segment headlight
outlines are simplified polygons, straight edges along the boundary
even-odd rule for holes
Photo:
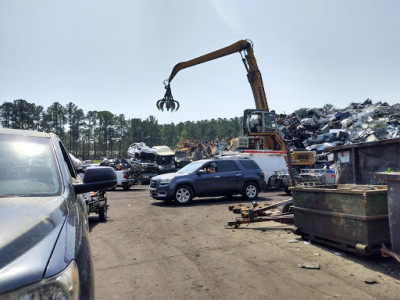
[[[167,185],[171,183],[174,178],[172,177],[173,178],[161,179],[160,181],[160,185]]]
[[[12,300],[10,299],[27,300],[52,299],[75,300],[79,298],[79,275],[78,268],[74,260],[72,261],[67,268],[60,273],[54,276],[36,283],[13,291],[2,295],[0,299]]]

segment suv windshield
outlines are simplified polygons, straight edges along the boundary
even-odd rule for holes
[[[178,173],[188,174],[193,172],[198,169],[198,168],[204,164],[204,162],[198,161],[197,161],[189,164],[184,167],[177,172]]]
[[[50,143],[50,139],[35,137],[27,137],[4,135],[0,135],[0,196],[53,196],[61,194],[61,182],[57,164],[55,160],[53,150]]]

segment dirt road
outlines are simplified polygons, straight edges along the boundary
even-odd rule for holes
[[[222,198],[195,199],[191,206],[177,206],[150,199],[147,186],[136,186],[127,191],[119,190],[107,192],[110,204],[107,223],[97,223],[97,215],[90,216],[91,237],[94,258],[96,299],[365,299],[400,299],[400,265],[391,258],[365,258],[331,248],[309,243],[292,233],[293,226],[274,222],[255,223],[235,229],[227,226],[227,222],[234,221],[237,216],[228,210],[228,206],[235,203],[247,203],[239,197],[229,200]],[[285,193],[269,192],[260,194],[259,203],[273,203],[289,198]],[[299,268],[306,262],[320,265],[319,269]]]

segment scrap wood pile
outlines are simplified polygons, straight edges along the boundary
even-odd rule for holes
[[[226,144],[225,142],[221,142],[217,140],[206,140],[188,139],[184,139],[175,146],[175,150],[184,151],[187,153],[190,158],[194,160],[198,160],[204,158],[211,157],[215,155],[221,146]]]

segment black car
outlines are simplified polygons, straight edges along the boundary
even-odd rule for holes
[[[92,191],[106,189],[116,184],[115,171],[110,167],[88,168],[83,183],[78,176],[68,153],[57,135],[32,131],[0,129],[0,201],[0,299],[94,299],[94,280],[92,256],[90,248],[88,218],[86,201],[82,194]]]
[[[173,200],[180,204],[187,204],[195,197],[220,196],[224,195],[229,196],[236,194],[241,194],[244,198],[252,200],[257,198],[259,192],[265,190],[266,186],[263,172],[255,161],[248,157],[240,156],[222,157],[196,161],[184,167],[177,172],[165,174],[153,177],[150,182],[150,195],[155,199],[169,201]]]

